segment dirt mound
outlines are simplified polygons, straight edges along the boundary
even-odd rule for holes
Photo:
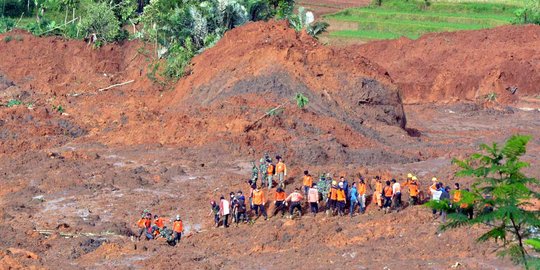
[[[497,101],[505,103],[515,101],[521,97],[532,96],[540,93],[538,86],[540,82],[540,26],[533,25],[523,26],[505,26],[487,30],[471,31],[463,31],[447,33],[428,34],[416,40],[411,40],[404,38],[397,40],[373,42],[363,45],[349,48],[350,52],[365,56],[387,69],[390,75],[402,92],[404,103],[408,104],[438,102],[446,103],[462,101],[485,101],[487,94],[496,93]]]
[[[334,156],[343,161],[352,161],[352,152],[358,161],[371,159],[372,153],[357,151],[386,142],[383,127],[405,128],[406,121],[399,93],[383,69],[361,56],[351,57],[341,50],[322,46],[306,33],[297,33],[288,27],[285,22],[258,22],[228,32],[220,42],[194,59],[190,74],[180,82],[176,89],[176,94],[169,105],[168,112],[174,114],[181,108],[188,108],[188,115],[203,115],[207,121],[216,121],[217,126],[210,124],[206,130],[211,134],[216,131],[224,133],[218,141],[231,141],[237,145],[247,145],[255,149],[276,148],[268,145],[277,145],[277,150],[293,154],[295,159],[308,157],[310,162],[324,163]],[[303,110],[298,109],[293,100],[296,93],[302,93],[310,99],[309,105]],[[284,110],[281,114],[256,121],[268,111],[278,106]],[[323,149],[322,142],[334,149]],[[381,157],[390,157],[389,153],[382,153]],[[238,144],[237,138],[245,142]]]

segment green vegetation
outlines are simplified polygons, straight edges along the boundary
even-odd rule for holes
[[[483,143],[480,147],[483,153],[472,154],[468,159],[462,160],[454,159],[453,163],[459,166],[461,170],[455,174],[459,177],[473,177],[475,181],[470,192],[462,191],[463,195],[462,203],[472,206],[478,211],[474,218],[468,219],[463,213],[454,213],[449,215],[450,221],[442,226],[442,230],[465,226],[471,227],[477,224],[484,224],[488,226],[488,231],[479,237],[478,241],[494,240],[501,245],[498,255],[503,256],[508,256],[516,263],[521,264],[527,269],[533,269],[539,261],[528,254],[524,246],[526,238],[532,238],[534,232],[540,228],[540,209],[535,209],[532,200],[540,199],[540,194],[533,187],[537,188],[540,183],[537,179],[527,176],[522,172],[523,168],[529,167],[529,164],[519,159],[526,153],[526,145],[532,138],[528,136],[516,135],[506,141],[505,145],[501,148],[495,143],[490,146]],[[446,200],[438,204],[428,204],[432,207],[449,210],[450,206]],[[526,242],[531,243],[532,239]]]
[[[304,109],[307,104],[309,103],[309,99],[306,96],[301,93],[297,93],[295,97],[295,98],[297,105],[300,109]]]
[[[341,29],[330,33],[331,37],[359,39],[363,40],[380,39],[391,39],[403,36],[415,39],[426,33],[435,32],[484,29],[512,23],[516,20],[516,11],[520,9],[520,5],[511,3],[475,2],[460,3],[449,1],[397,0],[382,0],[379,7],[377,0],[369,7],[347,9],[324,17],[331,23]]]
[[[527,0],[523,3],[525,3],[524,7],[519,9],[515,12],[516,17],[517,17],[515,21],[517,23],[527,23],[540,24],[540,0]]]
[[[12,107],[17,106],[22,104],[22,102],[21,101],[16,99],[12,99],[11,101],[10,99],[6,105],[8,107]]]

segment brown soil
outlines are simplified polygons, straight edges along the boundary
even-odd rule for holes
[[[316,16],[321,16],[325,14],[337,12],[346,8],[365,6],[369,5],[372,2],[369,0],[301,0],[296,2],[298,6],[302,6],[311,11],[313,11]]]
[[[364,45],[351,47],[351,53],[363,55],[384,67],[402,91],[405,104],[420,104],[433,102],[444,103],[463,101],[485,101],[485,96],[491,93],[496,93],[498,102],[512,102],[524,97],[537,95],[539,91],[538,86],[540,82],[540,25],[526,25],[524,26],[505,26],[487,30],[429,34],[423,36],[417,40],[402,38],[398,40],[372,42]]]
[[[371,207],[366,215],[349,218],[306,216],[299,220],[272,219],[226,229],[213,229],[208,203],[222,194],[241,189],[246,193],[251,160],[259,159],[264,152],[283,155],[290,168],[287,191],[300,184],[300,174],[305,168],[315,173],[327,171],[352,177],[360,172],[370,177],[376,174],[399,178],[408,172],[416,172],[425,188],[433,174],[449,184],[459,180],[467,187],[471,179],[454,179],[450,159],[471,153],[481,142],[500,141],[515,133],[525,133],[540,138],[540,119],[537,111],[498,106],[491,108],[472,103],[403,106],[399,89],[402,79],[370,60],[369,47],[361,47],[357,50],[323,47],[306,35],[295,33],[280,22],[250,24],[230,32],[215,46],[194,59],[188,76],[180,81],[173,90],[160,91],[146,76],[147,57],[140,53],[141,43],[129,42],[93,49],[82,42],[50,38],[37,38],[20,31],[3,34],[21,37],[0,44],[0,104],[15,98],[25,102],[23,106],[0,107],[0,218],[0,262],[3,268],[36,268],[89,269],[166,268],[222,269],[247,268],[281,269],[286,268],[447,269],[458,261],[466,269],[514,269],[509,261],[495,258],[493,243],[476,243],[473,238],[486,228],[437,232],[438,223],[422,206],[408,207],[401,212],[384,215]],[[146,208],[168,217],[181,213],[187,234],[181,245],[173,248],[160,241],[132,242],[130,236],[140,212]],[[247,127],[271,108],[284,103],[284,110],[280,115],[265,118],[246,132]],[[535,163],[540,152],[540,140],[531,141],[526,160]],[[296,92],[303,92],[311,103],[302,111],[291,101]],[[524,51],[508,40],[509,52],[526,56]],[[104,91],[97,89],[130,80],[134,83]],[[508,32],[532,31],[533,27],[512,27]],[[539,172],[534,166],[527,172],[538,178]],[[445,93],[443,102],[458,101]],[[481,78],[484,68],[473,69]],[[490,32],[469,32],[472,37]],[[59,105],[66,109],[63,114],[54,108]]]

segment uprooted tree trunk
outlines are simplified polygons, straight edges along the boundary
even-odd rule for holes
[[[262,116],[255,120],[255,121],[248,125],[244,128],[244,132],[248,132],[254,128],[255,128],[258,123],[265,118],[271,115],[278,110],[287,104],[290,101],[286,101],[288,102],[285,102],[276,107],[275,107],[268,111]]]

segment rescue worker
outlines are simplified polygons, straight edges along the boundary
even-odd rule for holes
[[[310,204],[310,208],[313,215],[314,217],[318,213],[319,193],[318,189],[316,184],[313,184],[311,188],[308,191],[308,203]]]
[[[385,214],[391,212],[392,199],[393,195],[393,190],[391,186],[391,182],[390,181],[386,181],[386,185],[383,189],[382,195],[384,200],[384,202],[383,209]]]
[[[143,213],[142,217],[138,221],[137,223],[138,231],[137,237],[139,241],[140,241],[143,234],[150,228],[151,224],[151,222],[147,215],[147,213]]]
[[[260,186],[258,186],[253,192],[253,201],[255,212],[256,218],[258,218],[261,213],[264,217],[264,220],[267,220],[267,214],[265,210],[265,206],[264,206],[266,202],[263,191],[262,191]]]
[[[436,185],[437,187],[438,179],[435,177],[433,177],[432,180],[432,184],[429,188],[428,190],[428,194],[433,198],[433,191],[436,191],[437,189]]]
[[[236,217],[235,219],[237,226],[240,221],[242,221],[247,224],[248,220],[247,213],[247,209],[245,201],[245,198],[241,191],[238,191],[236,196],[235,205],[236,209],[235,214],[236,212]]]
[[[382,198],[383,186],[382,181],[379,176],[376,176],[375,179],[375,189],[373,195],[372,201],[378,205],[379,206],[378,210],[382,209],[383,207]]]
[[[392,182],[393,197],[392,195],[393,204],[396,210],[399,212],[401,205],[402,201],[401,200],[401,185],[394,179],[392,179],[391,184]]]
[[[273,181],[273,177],[275,173],[275,167],[272,163],[270,158],[268,161],[267,159],[267,177],[268,189],[269,191],[272,187]]]
[[[327,203],[329,207],[327,209],[327,214],[330,214],[330,210],[333,216],[335,214],[337,207],[337,199],[338,195],[337,192],[338,188],[337,185],[337,181],[332,181],[332,184],[330,188],[327,201],[329,203]]]
[[[224,196],[222,195],[220,198],[220,203],[219,207],[220,209],[220,214],[221,218],[223,221],[223,228],[227,228],[229,227],[228,223],[228,219],[230,215],[230,202],[226,200]]]
[[[159,237],[160,232],[165,226],[165,220],[157,215],[154,215],[154,224],[152,229],[153,229],[154,237],[155,239],[158,235]]]
[[[210,204],[211,204],[211,208],[210,215],[214,214],[214,222],[216,227],[219,227],[219,223],[220,217],[219,218],[220,212],[220,208],[218,204],[214,201],[211,201]]]
[[[251,178],[252,182],[256,185],[257,183],[259,173],[259,169],[257,167],[255,163],[255,161],[253,161],[251,162],[252,168],[252,173]]]
[[[261,181],[261,185],[264,186],[268,186],[267,181],[267,168],[268,166],[266,160],[263,158],[261,158],[260,161],[259,169]]]
[[[304,170],[303,183],[303,187],[304,197],[305,195],[307,199],[308,192],[311,187],[312,187],[313,183],[313,178],[306,169],[306,171],[305,172]]]
[[[459,204],[462,199],[462,196],[459,183],[455,183],[455,190],[453,191],[452,198],[452,206],[455,207],[457,212],[459,213],[461,209],[460,204]]]
[[[350,209],[350,216],[352,219],[354,212],[355,208],[358,203],[358,200],[359,194],[357,190],[357,187],[355,182],[354,182],[351,184],[351,188],[349,192]],[[361,207],[360,208],[361,210]]]
[[[358,196],[358,202],[360,207],[360,211],[362,214],[365,213],[366,207],[366,201],[367,185],[365,182],[363,176],[362,178],[361,176],[360,181],[357,186]]]
[[[275,170],[279,181],[279,185],[283,188],[285,188],[284,182],[285,178],[287,175],[287,167],[280,156],[276,156],[277,162]]]
[[[176,215],[176,218],[174,222],[173,223],[173,239],[175,243],[177,243],[181,240],[181,236],[183,231],[183,224],[181,218],[180,220],[180,215]]]
[[[299,214],[300,218],[302,214],[301,203],[302,199],[303,201],[303,197],[300,192],[298,188],[295,188],[294,192],[289,195],[286,199],[286,202],[290,202],[289,214],[291,215],[288,217],[292,219],[294,209],[298,209]]]
[[[278,187],[275,194],[275,198],[274,205],[275,206],[274,211],[272,216],[275,216],[280,210],[282,218],[285,215],[286,209],[285,201],[287,196],[286,195],[285,191],[280,187]]]
[[[436,183],[436,177],[435,179],[434,177],[435,181],[431,180],[434,182],[435,182],[435,188],[430,187],[430,192],[432,196],[432,200],[437,202],[440,201],[440,198],[442,194],[442,186],[440,183]],[[436,208],[432,208],[432,212],[434,216],[435,215],[437,214],[437,210]],[[442,210],[441,212],[438,214],[442,214]]]
[[[472,219],[474,214],[474,210],[473,205],[470,205],[466,203],[462,203],[460,206],[463,210],[464,208],[464,212],[468,217],[468,219]],[[465,189],[466,192],[469,192],[469,189]]]
[[[412,176],[410,180],[406,180],[408,181],[402,186],[410,188],[409,189],[409,204],[412,205],[417,205],[419,201],[418,199],[419,191],[419,186],[417,182],[417,178],[416,176]]]
[[[320,199],[324,201],[325,203],[325,208],[328,209],[329,209],[328,201],[328,197],[330,189],[331,183],[331,177],[327,176],[323,173],[319,178],[319,182],[317,184],[317,188],[321,196]]]
[[[346,199],[346,195],[343,182],[340,182],[338,185],[339,188],[337,190],[337,196],[338,212],[340,216],[343,216],[345,213],[345,208],[347,200]]]

